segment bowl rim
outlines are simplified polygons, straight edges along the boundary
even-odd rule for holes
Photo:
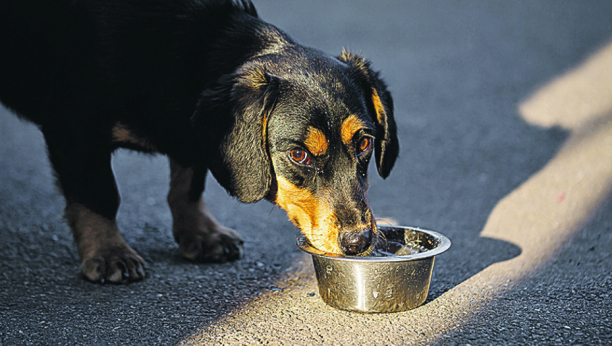
[[[296,244],[300,250],[313,256],[334,260],[354,262],[402,262],[422,259],[434,257],[448,250],[452,244],[449,238],[438,232],[413,226],[389,225],[376,225],[380,228],[399,228],[424,233],[439,241],[439,245],[432,250],[410,255],[404,255],[381,257],[344,256],[344,255],[328,253],[315,248],[312,246],[305,236],[301,236],[296,240]]]

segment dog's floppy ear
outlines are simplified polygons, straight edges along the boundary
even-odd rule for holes
[[[192,121],[193,126],[202,138],[208,167],[221,185],[232,195],[247,203],[255,202],[265,197],[269,192],[273,177],[271,162],[267,148],[267,124],[268,116],[275,104],[278,88],[278,79],[258,67],[245,67],[236,73],[224,77],[203,93]]]
[[[384,179],[388,176],[394,165],[399,152],[399,144],[397,136],[397,129],[393,114],[393,101],[390,93],[378,73],[372,70],[368,61],[359,56],[344,50],[338,58],[353,68],[355,77],[360,80],[367,96],[368,106],[373,115],[373,119],[376,125],[377,133],[375,145],[376,147],[375,155],[378,172]]]

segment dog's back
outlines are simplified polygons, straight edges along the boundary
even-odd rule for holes
[[[68,96],[66,88],[75,88],[75,81],[80,76],[85,76],[83,69],[92,63],[84,63],[93,59],[93,29],[84,19],[83,14],[77,6],[69,4],[69,1],[50,2],[46,1],[32,1],[6,0],[0,3],[0,99],[7,106],[15,110],[18,114],[40,123],[46,112],[47,108],[60,89]]]
[[[193,106],[204,83],[212,77],[199,74],[209,62],[205,52],[217,32],[225,27],[225,21],[236,11],[257,16],[250,3],[236,3],[232,1],[197,1],[71,0],[47,1],[2,0],[0,6],[0,101],[20,115],[39,124],[76,113],[85,116],[91,113],[91,104],[97,104],[101,106],[123,104],[128,97],[131,104],[151,104],[150,109],[178,107],[183,101]],[[150,110],[110,109],[99,113],[137,112]],[[135,102],[142,94],[149,97],[143,102]]]

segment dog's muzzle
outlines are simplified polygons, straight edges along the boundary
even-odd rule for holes
[[[353,230],[341,232],[338,236],[338,241],[340,248],[345,255],[355,256],[365,252],[369,249],[372,243],[373,238],[373,234],[372,230],[368,229],[356,229],[358,230]]]

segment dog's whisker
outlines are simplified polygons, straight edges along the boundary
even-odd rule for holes
[[[386,247],[387,243],[387,240],[385,234],[379,230],[379,232],[377,232],[377,238],[375,242],[374,247]]]
[[[274,211],[276,206],[272,205],[269,212],[268,213],[265,222],[265,228],[266,232],[268,232],[270,231],[269,227],[269,223],[271,215]]]

